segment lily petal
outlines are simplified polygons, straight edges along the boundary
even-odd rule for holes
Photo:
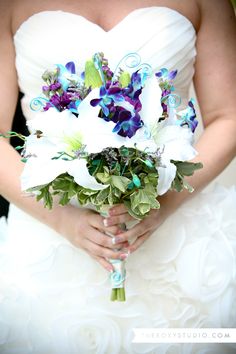
[[[145,88],[142,91],[140,98],[142,104],[142,108],[140,112],[141,119],[142,119],[144,123],[149,129],[151,131],[152,127],[156,124],[159,118],[162,114],[161,97],[161,93],[162,93],[157,80],[155,76],[154,75],[150,78],[149,78],[145,84]]]
[[[86,164],[87,164],[86,160],[82,159],[72,160],[67,171],[70,175],[74,177],[76,183],[81,186],[89,189],[96,190],[101,190],[107,188],[107,185],[105,185],[98,183],[94,177],[89,174]]]
[[[68,161],[60,160],[56,160],[41,158],[37,158],[31,157],[26,163],[23,171],[21,177],[21,186],[22,190],[26,191],[27,189],[47,184],[54,180],[59,175],[66,172],[67,168]]]
[[[183,127],[171,125],[168,125],[156,131],[154,139],[156,143],[159,148],[164,149],[163,156],[167,159],[172,160],[170,159],[184,161],[189,160],[195,157],[197,153],[192,145],[193,141],[193,135],[190,129]]]
[[[170,188],[173,180],[174,180],[176,173],[176,166],[168,161],[162,161],[165,167],[158,167],[158,172],[159,176],[158,183],[157,192],[158,190],[158,195],[162,195],[167,192]]]

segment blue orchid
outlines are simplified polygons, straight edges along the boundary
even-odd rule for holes
[[[100,106],[105,116],[108,117],[114,104],[120,102],[124,101],[124,97],[122,94],[122,90],[120,87],[107,85],[106,87],[102,86],[100,89],[100,98],[91,100],[90,104],[94,107],[98,105]]]
[[[59,73],[58,76],[58,80],[60,83],[64,91],[66,91],[71,83],[72,81],[77,82],[81,81],[80,80],[78,76],[77,74],[76,76],[75,65],[73,61],[69,62],[64,66],[65,65],[58,64],[56,65],[58,69]]]
[[[160,71],[155,74],[157,78],[164,80],[162,81],[167,81],[174,80],[176,76],[178,71],[177,70],[169,71],[168,69],[164,68],[163,67]]]
[[[196,118],[196,114],[194,106],[194,100],[192,99],[188,102],[188,106],[186,109],[179,112],[178,111],[178,115],[182,118],[179,119],[179,122],[181,126],[186,125],[190,128],[193,134],[198,124],[198,122]]]

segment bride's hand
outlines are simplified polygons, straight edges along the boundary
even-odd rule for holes
[[[115,244],[120,242],[124,242],[132,240],[136,240],[126,249],[131,253],[138,249],[152,234],[165,220],[169,214],[164,206],[160,209],[155,209],[151,210],[147,216],[142,220],[137,223],[127,231],[119,234],[120,235],[115,236],[114,240]],[[108,226],[113,226],[123,222],[127,222],[134,219],[127,213],[127,208],[123,205],[119,205],[114,207],[110,211],[110,216],[106,220],[105,224]]]
[[[68,206],[61,208],[59,222],[57,230],[69,240],[73,245],[86,251],[89,255],[97,260],[106,270],[111,271],[113,270],[113,266],[109,263],[108,259],[124,259],[128,256],[123,250],[117,251],[114,249],[123,249],[129,246],[128,241],[115,243],[114,245],[113,238],[105,234],[106,233],[116,236],[122,232],[118,225],[106,226],[105,219],[95,211],[89,209],[83,208],[78,209],[78,208],[68,205]]]

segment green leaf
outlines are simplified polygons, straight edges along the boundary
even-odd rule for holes
[[[160,205],[153,194],[144,189],[141,189],[135,192],[130,196],[131,206],[132,211],[141,216],[143,216],[147,214],[151,209],[156,209],[160,208]]]
[[[191,194],[194,190],[194,188],[184,180],[183,181],[183,185],[185,189],[187,189]]]
[[[70,200],[70,199],[67,192],[64,192],[64,194],[63,192],[59,201],[59,204],[63,206],[68,204]]]
[[[175,164],[177,168],[177,170],[181,175],[186,176],[192,176],[194,172],[195,171],[199,169],[203,168],[203,167],[202,163],[195,163],[184,161],[185,162],[180,161],[176,161],[172,160],[170,161]]]
[[[176,176],[172,183],[172,188],[176,190],[177,192],[181,192],[183,190],[183,186],[182,179],[181,179],[177,176]]]
[[[111,176],[111,183],[114,187],[118,188],[121,192],[125,193],[130,182],[131,181],[127,178],[122,176]]]
[[[95,176],[98,180],[99,181],[103,183],[104,184],[109,184],[110,182],[110,178],[111,178],[109,174],[109,170],[107,173],[107,171],[104,167],[104,172],[100,172],[95,174]]]
[[[39,189],[39,193],[36,197],[37,202],[38,201],[42,199],[43,199],[44,203],[44,207],[49,208],[47,209],[52,209],[53,204],[53,200],[52,195],[49,189],[51,185],[52,184],[49,184]]]
[[[177,161],[171,160],[171,162],[175,165],[177,169],[175,178],[172,183],[172,188],[176,190],[177,192],[181,192],[184,188],[188,190],[191,194],[194,191],[193,187],[188,184],[183,177],[188,176],[192,176],[196,170],[203,168],[203,167],[202,163],[194,163],[186,161]]]
[[[98,205],[105,204],[105,200],[106,200],[109,194],[109,187],[107,188],[99,191],[99,192],[96,197],[96,202],[97,200],[96,205]]]
[[[114,194],[114,198],[115,197],[118,199],[120,199],[122,194],[122,192],[120,191],[121,190],[115,187],[110,188],[112,189],[112,193]]]
[[[109,205],[113,205],[114,204],[114,200],[113,191],[112,187],[110,186],[109,194],[107,200],[108,198],[108,203]]]

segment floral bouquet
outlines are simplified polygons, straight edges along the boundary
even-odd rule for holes
[[[43,199],[45,207],[52,208],[55,195],[60,205],[66,205],[75,199],[82,206],[92,206],[103,215],[110,206],[119,203],[124,203],[129,213],[136,219],[142,219],[154,208],[159,209],[160,205],[157,198],[172,188],[179,192],[186,188],[192,193],[193,189],[183,177],[192,175],[195,170],[203,166],[199,163],[188,162],[197,154],[192,145],[194,132],[197,123],[193,100],[190,100],[186,109],[179,111],[180,97],[174,93],[173,80],[178,72],[162,69],[154,74],[149,64],[142,64],[138,54],[132,53],[123,58],[113,73],[102,53],[96,53],[79,73],[72,61],[64,65],[58,64],[51,70],[47,70],[42,77],[45,83],[42,89],[43,95],[32,100],[31,108],[38,111],[36,117],[27,123],[32,134],[27,137],[19,136],[24,140],[22,156],[26,164],[21,178],[22,190],[35,193],[37,200]],[[117,261],[113,263],[114,271],[111,275],[112,287],[112,300],[125,301],[124,283],[125,279],[124,261]],[[9,131],[9,136],[20,135]]]

